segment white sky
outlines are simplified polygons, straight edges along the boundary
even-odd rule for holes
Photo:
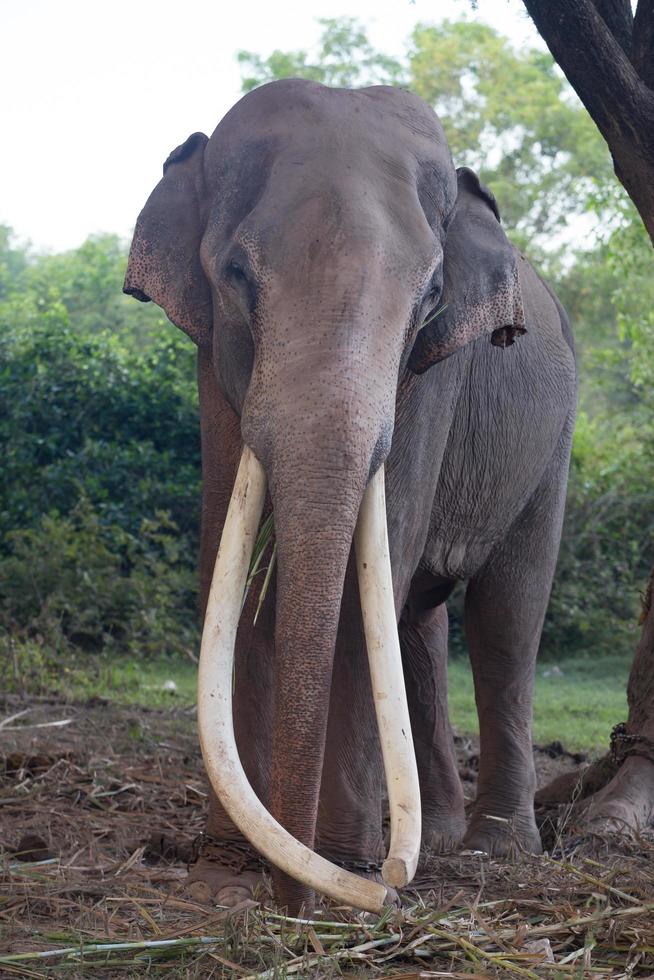
[[[367,25],[373,45],[379,50],[400,56],[414,24],[467,15],[488,21],[518,44],[540,42],[520,0],[480,0],[476,15],[467,0],[308,0],[301,4],[283,0],[81,0],[0,0],[0,72],[2,149],[0,153],[0,221],[11,225],[20,239],[31,241],[37,248],[59,250],[78,246],[91,233],[105,230],[129,236],[138,213],[158,179],[165,156],[196,129],[209,133],[240,95],[240,74],[234,54],[242,48],[266,55],[275,49],[311,48],[319,33],[317,17],[357,16]]]

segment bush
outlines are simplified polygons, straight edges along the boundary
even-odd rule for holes
[[[55,512],[63,516],[70,512],[85,493],[103,520],[135,534],[143,518],[166,510],[183,534],[198,538],[200,479],[200,453],[195,380],[195,358],[192,344],[171,326],[143,353],[128,350],[108,331],[81,335],[70,326],[67,312],[58,303],[15,319],[19,322],[0,324],[0,402],[5,408],[0,418],[0,442],[4,463],[0,477],[0,540],[13,529],[33,526],[44,514]]]
[[[77,250],[54,256],[35,256],[12,246],[8,230],[0,227],[0,559],[0,611],[4,626],[17,632],[32,651],[47,643],[63,649],[136,651],[146,655],[189,647],[197,635],[194,593],[200,506],[200,454],[194,347],[152,304],[139,304],[120,293],[128,249],[114,236],[95,236]],[[633,650],[639,593],[648,580],[653,553],[654,498],[651,479],[654,438],[652,423],[654,303],[650,245],[640,223],[630,211],[616,224],[602,248],[579,257],[558,287],[570,310],[582,356],[582,407],[576,433],[560,559],[542,641],[544,655],[557,657]],[[449,604],[453,650],[462,649],[462,589],[457,589]]]
[[[607,421],[591,420],[582,411],[578,418],[573,451],[564,526],[558,565],[542,639],[543,653],[561,658],[576,653],[600,655],[634,651],[638,636],[639,596],[647,583],[651,566],[654,525],[654,493],[651,482],[651,457],[637,427],[622,420],[614,428]]]
[[[43,515],[34,527],[14,531],[8,535],[9,554],[0,564],[0,613],[3,628],[12,635],[63,651],[73,646],[89,651],[120,651],[147,658],[193,650],[197,637],[196,577],[189,561],[188,542],[166,515],[159,513],[143,521],[136,536],[117,525],[105,524],[84,495],[68,516]]]
[[[115,236],[98,236],[74,251],[55,256],[35,256],[12,246],[7,229],[0,228],[0,453],[0,623],[12,643],[39,662],[39,649],[48,662],[62,663],[73,649],[127,653],[148,657],[191,649],[197,642],[196,566],[200,505],[200,454],[194,346],[152,305],[138,304],[121,293],[127,251]]]

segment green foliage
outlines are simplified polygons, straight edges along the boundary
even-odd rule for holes
[[[130,349],[143,349],[164,332],[172,333],[172,329],[162,311],[153,304],[137,304],[122,292],[126,261],[126,246],[117,235],[105,234],[91,236],[79,249],[53,255],[32,255],[28,249],[13,246],[11,229],[0,225],[0,313],[4,324],[22,320],[26,315],[37,316],[54,309],[65,312],[77,332],[86,334],[106,330],[121,340],[121,345]]]
[[[0,224],[0,302],[4,302],[24,279],[25,273],[28,266],[28,258],[25,250],[13,247],[13,233],[10,227]]]
[[[620,276],[611,264],[607,244],[600,243],[594,251],[577,253],[574,263],[558,279],[556,287],[559,296],[567,311],[573,327],[581,380],[581,406],[591,417],[596,418],[617,409],[629,411],[635,406],[626,343],[619,337],[617,291],[620,285]]]
[[[0,241],[0,412],[0,610],[3,629],[60,651],[73,645],[85,650],[131,651],[145,657],[190,648],[196,636],[197,619],[195,590],[200,486],[200,449],[193,345],[157,312],[121,295],[127,248],[113,236],[94,237],[75,251],[53,256],[35,256],[15,246],[4,231]]]
[[[574,279],[590,291],[588,296],[577,295],[584,348],[581,365],[589,370],[584,391],[585,410],[580,413],[576,429],[563,542],[544,637],[544,647],[560,656],[567,649],[582,649],[597,653],[636,647],[639,597],[647,582],[654,559],[654,484],[651,477],[654,463],[654,313],[654,283],[651,244],[632,204],[623,196],[601,206],[605,215],[614,210],[603,241],[593,255],[587,254],[570,273],[567,290]]]
[[[613,297],[617,312],[617,321],[620,339],[627,345],[630,374],[637,397],[642,406],[641,421],[649,428],[648,437],[652,438],[652,410],[654,406],[654,281],[651,244],[639,218],[630,201],[622,197],[618,211],[618,226],[608,239],[607,250],[608,262],[616,281]]]
[[[394,58],[375,52],[365,30],[356,18],[339,18],[318,18],[322,30],[317,49],[312,56],[305,50],[286,52],[276,50],[266,58],[256,53],[243,50],[238,52],[237,59],[243,71],[242,88],[245,93],[266,82],[286,78],[301,77],[335,87],[348,87],[378,84],[402,84],[403,68]]]
[[[167,509],[183,533],[197,534],[199,479],[199,445],[192,345],[170,324],[142,354],[126,346],[119,335],[79,325],[59,297],[43,299],[43,292],[27,292],[0,305],[0,402],[4,407],[0,420],[0,442],[4,463],[0,477],[0,537],[13,528],[29,526],[50,509],[66,515],[75,504],[82,488],[106,519],[134,532],[144,516]]]
[[[409,56],[411,88],[433,105],[442,120],[456,163],[472,166],[491,187],[500,204],[503,219],[520,240],[542,245],[553,232],[565,226],[573,215],[584,212],[597,182],[614,181],[609,154],[599,133],[548,54],[532,49],[517,50],[493,28],[477,21],[444,21],[438,25],[418,25],[414,32]]]
[[[564,530],[556,576],[543,635],[543,649],[549,656],[565,657],[570,650],[596,654],[636,648],[640,593],[648,579],[651,564],[654,526],[654,493],[651,486],[652,456],[644,447],[637,427],[625,420],[612,433],[608,423],[600,417],[592,420],[582,411],[578,419],[574,444]]]
[[[88,651],[125,651],[140,657],[159,656],[192,649],[196,637],[195,574],[189,566],[185,540],[172,522],[161,512],[143,520],[137,534],[130,534],[119,526],[104,523],[87,500],[83,497],[66,518],[44,514],[34,526],[13,531],[8,536],[9,553],[0,564],[0,614],[2,627],[11,635],[31,639],[55,651],[72,646]]]

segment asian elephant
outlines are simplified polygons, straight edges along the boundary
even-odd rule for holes
[[[532,693],[536,655],[559,545],[576,398],[576,374],[570,326],[559,301],[504,235],[495,198],[469,168],[455,169],[440,121],[428,105],[408,91],[382,86],[350,91],[295,79],[270,83],[247,94],[222,120],[210,138],[196,132],[172,153],[136,224],[124,289],[139,300],[156,302],[197,344],[203,469],[201,571],[203,609],[207,609],[199,687],[201,742],[213,786],[206,833],[192,877],[202,893],[230,905],[251,892],[261,873],[259,850],[272,862],[276,901],[292,911],[310,907],[314,888],[363,908],[380,909],[388,894],[379,874],[385,850],[382,822],[384,767],[395,835],[384,877],[392,886],[406,882],[414,872],[419,842],[438,851],[457,845],[502,854],[512,846],[540,849],[533,809],[535,782],[531,738]],[[467,823],[447,710],[447,597],[460,580],[466,580],[465,619],[480,724],[481,750],[477,798]],[[236,638],[232,723],[231,655],[248,563],[262,508],[273,511],[278,565],[255,625],[259,586],[250,589]],[[225,526],[213,590],[210,579]],[[391,560],[384,558],[385,516]],[[367,663],[364,620],[374,682]]]

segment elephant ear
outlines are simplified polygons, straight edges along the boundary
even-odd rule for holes
[[[507,238],[500,224],[500,216],[495,198],[471,169],[464,167],[457,170],[458,191],[454,217],[450,223],[444,247],[443,290],[437,310],[426,317],[425,326],[419,331],[407,366],[418,375],[487,332],[493,344],[502,347],[511,346],[516,336],[526,333],[525,321],[518,269],[518,254]]]
[[[152,192],[138,218],[131,246],[123,291],[144,302],[152,300],[162,308],[170,320],[188,334],[198,345],[208,343],[212,326],[212,308],[211,289],[200,264],[200,244],[203,232],[201,213],[204,187],[203,172],[203,159],[207,136],[202,133],[195,133],[171,153],[164,164],[163,177]]]

